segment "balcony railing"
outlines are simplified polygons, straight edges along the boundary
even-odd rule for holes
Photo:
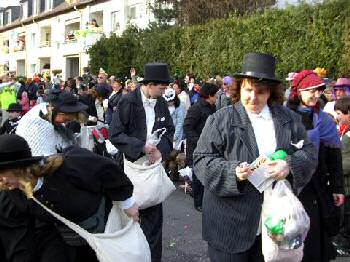
[[[0,48],[0,52],[4,54],[9,54],[9,47],[7,46],[3,46],[1,47]]]
[[[66,33],[65,37],[65,41],[63,42],[68,43],[77,42],[76,32],[80,31],[78,30],[74,30],[76,31],[71,31],[68,33]]]
[[[39,48],[50,47],[51,47],[51,41],[42,41],[41,43],[40,41]]]
[[[16,52],[25,51],[25,46],[18,46],[14,47],[13,51]]]

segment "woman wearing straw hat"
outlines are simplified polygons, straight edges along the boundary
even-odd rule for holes
[[[25,195],[29,198],[33,196],[42,203],[62,216],[78,224],[92,233],[100,233],[104,231],[105,216],[103,211],[108,208],[109,199],[116,201],[122,201],[121,206],[128,216],[138,221],[138,208],[132,197],[133,186],[125,174],[112,160],[100,156],[85,149],[74,147],[69,148],[65,153],[45,158],[39,156],[33,157],[27,143],[22,137],[15,135],[2,135],[0,139],[0,190],[2,190],[0,206],[0,238],[5,248],[7,258],[11,261],[45,261],[49,262],[96,261],[96,257],[85,241],[59,223],[31,199],[26,199]],[[41,226],[41,221],[45,221],[45,226]]]

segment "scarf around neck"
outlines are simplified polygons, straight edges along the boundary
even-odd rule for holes
[[[334,148],[341,148],[341,141],[335,124],[329,115],[328,115],[321,110],[321,111],[317,113],[311,108],[298,107],[298,112],[305,113],[310,115],[312,114],[313,125],[314,127],[313,129],[307,130],[308,136],[313,143],[316,147],[318,152],[321,143],[329,147]]]

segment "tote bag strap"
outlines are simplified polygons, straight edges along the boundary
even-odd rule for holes
[[[68,227],[79,235],[83,238],[87,240],[90,240],[92,236],[89,232],[82,228],[78,225],[71,221],[63,217],[47,207],[34,197],[33,196],[33,200],[45,210]]]

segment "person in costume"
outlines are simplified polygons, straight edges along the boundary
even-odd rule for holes
[[[244,56],[243,73],[234,74],[237,93],[233,100],[233,105],[224,108],[209,116],[200,137],[193,155],[194,172],[204,186],[204,192],[202,209],[203,219],[203,237],[208,243],[209,258],[213,262],[256,262],[263,261],[261,236],[262,224],[262,205],[264,201],[264,193],[260,193],[249,180],[252,170],[243,163],[253,163],[259,156],[268,155],[278,150],[284,150],[288,154],[285,160],[267,161],[265,165],[274,180],[286,179],[290,181],[294,192],[298,194],[309,181],[316,166],[317,158],[315,148],[309,139],[298,115],[281,105],[283,101],[283,89],[275,75],[275,58],[269,54],[257,53],[249,53]],[[304,139],[303,145],[299,150],[290,143],[296,143]]]
[[[150,63],[145,65],[144,72],[144,78],[142,81],[142,86],[122,97],[118,103],[117,110],[113,113],[112,120],[110,127],[109,139],[116,148],[124,155],[127,160],[134,162],[148,154],[150,163],[154,163],[161,158],[166,161],[170,154],[173,148],[174,125],[169,111],[167,103],[162,96],[170,81],[168,65],[163,63]],[[162,255],[162,238],[163,212],[162,203],[139,211],[141,220],[140,224],[150,246],[151,252],[152,262],[160,262]],[[166,131],[157,146],[151,144],[146,142],[151,136],[153,132],[164,127]]]
[[[7,134],[12,134],[16,132],[17,127],[18,123],[21,118],[22,110],[22,106],[18,103],[13,103],[11,104],[10,104],[8,109],[7,111],[9,115],[9,117],[0,128],[0,135]]]
[[[0,194],[0,239],[4,247],[7,261],[30,262],[50,262],[97,261],[93,251],[85,241],[58,221],[30,198],[34,197],[47,207],[69,220],[79,225],[92,233],[103,233],[110,200],[121,201],[121,206],[129,217],[138,220],[138,208],[132,196],[133,186],[123,171],[114,161],[78,147],[70,147],[62,153],[48,157],[37,156],[33,157],[28,144],[22,137],[15,135],[2,135],[0,139],[0,189],[4,194]]]
[[[337,119],[337,115],[334,109],[334,106],[337,100],[343,97],[349,96],[350,94],[350,79],[346,78],[338,78],[336,82],[333,86],[333,90],[332,94],[333,98],[333,101],[328,102],[325,106],[323,110],[327,113],[331,115],[335,119]]]
[[[344,182],[342,170],[341,142],[337,130],[336,125],[330,116],[320,109],[319,98],[325,88],[325,83],[313,70],[303,70],[295,76],[291,93],[290,98],[287,104],[289,108],[296,112],[302,117],[302,121],[308,133],[308,137],[316,147],[318,156],[318,164],[310,182],[303,190],[300,194],[299,198],[310,218],[310,229],[305,241],[303,261],[308,262],[314,261],[321,262],[325,262],[335,258],[336,254],[329,237],[338,233],[340,222],[340,211],[338,207],[344,203]]]
[[[75,143],[73,132],[66,127],[66,123],[73,121],[85,121],[85,111],[88,107],[79,101],[74,95],[68,92],[62,92],[56,89],[52,89],[49,94],[47,103],[42,103],[32,108],[19,122],[17,128],[16,133],[26,139],[34,156],[48,156],[60,152],[65,148]]]

